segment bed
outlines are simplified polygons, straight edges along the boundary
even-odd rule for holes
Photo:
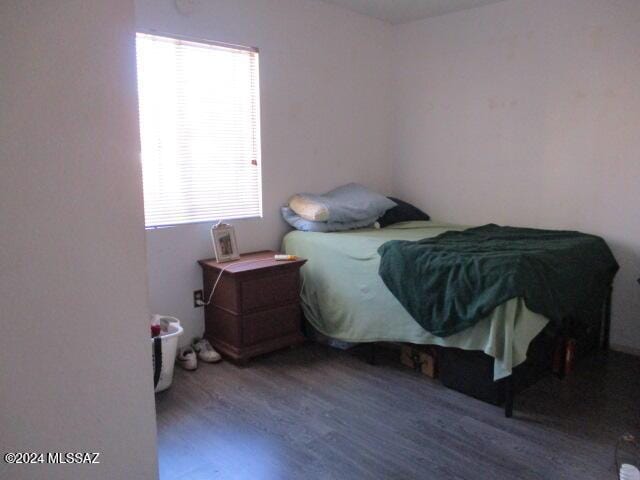
[[[529,310],[521,298],[513,298],[498,306],[486,317],[468,329],[447,337],[434,336],[420,326],[387,288],[378,274],[380,259],[378,248],[389,240],[418,240],[435,236],[450,230],[463,230],[468,227],[430,221],[415,221],[395,224],[382,229],[370,228],[331,233],[321,233],[293,231],[284,236],[283,248],[286,253],[300,256],[309,260],[302,270],[303,286],[301,296],[305,317],[315,329],[328,337],[346,342],[405,342],[414,344],[435,345],[461,350],[482,352],[493,359],[492,381],[509,379],[514,369],[525,362],[530,344],[545,328],[548,322],[547,318]]]

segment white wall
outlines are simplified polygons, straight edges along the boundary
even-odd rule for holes
[[[187,17],[178,13],[172,0],[135,0],[138,28],[258,47],[260,51],[260,70],[264,219],[231,222],[236,225],[240,250],[244,252],[266,249],[278,249],[286,227],[278,211],[291,194],[299,191],[322,192],[350,181],[357,181],[383,192],[391,190],[390,137],[390,67],[391,27],[385,23],[316,1],[304,0],[212,0],[195,2],[195,12]],[[192,291],[202,288],[201,272],[196,260],[213,256],[209,235],[209,223],[148,231],[147,239],[151,309],[155,312],[176,315],[187,327],[183,342],[203,331],[203,311],[192,307]]]
[[[140,170],[138,152],[133,27],[134,9],[131,0],[91,0],[41,1],[0,1],[0,326],[0,452],[101,452],[100,465],[19,465],[12,468],[0,460],[0,479],[150,479],[156,477],[155,416],[150,355]]]
[[[468,224],[496,223],[581,230],[605,236],[622,267],[615,284],[612,341],[619,346],[640,349],[640,289],[635,280],[640,274],[640,5],[637,0],[511,0],[493,5],[399,26],[394,29],[394,191],[423,207],[436,218]]]

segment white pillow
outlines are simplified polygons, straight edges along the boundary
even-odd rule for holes
[[[296,194],[291,197],[289,201],[289,206],[296,214],[304,219],[311,221],[317,221],[324,222],[329,219],[329,209],[325,204],[312,199],[307,196]]]
[[[311,221],[346,223],[380,217],[389,209],[395,207],[396,203],[384,196],[356,183],[351,183],[339,187],[322,195],[303,193],[294,195],[289,201],[289,208],[302,218]]]

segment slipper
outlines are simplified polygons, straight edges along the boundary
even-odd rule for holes
[[[188,346],[179,349],[176,357],[176,361],[183,369],[191,371],[197,369],[197,357],[195,352],[192,347]]]
[[[221,356],[211,345],[208,340],[196,338],[193,342],[192,345],[193,350],[197,353],[198,358],[203,361],[209,363],[215,363],[221,360]]]

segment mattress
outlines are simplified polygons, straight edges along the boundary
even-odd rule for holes
[[[494,379],[498,380],[511,374],[513,368],[525,361],[529,344],[543,329],[548,322],[545,317],[527,309],[523,299],[516,297],[495,308],[490,315],[466,330],[444,338],[432,335],[418,324],[385,286],[378,274],[380,259],[377,248],[388,240],[417,240],[438,235],[448,230],[462,230],[468,227],[429,221],[399,223],[382,229],[370,228],[344,232],[324,233],[292,231],[283,238],[283,249],[286,253],[300,256],[308,260],[301,270],[303,286],[301,295],[303,310],[308,321],[322,334],[346,342],[369,342],[384,341],[434,345],[480,351],[494,358]]]

